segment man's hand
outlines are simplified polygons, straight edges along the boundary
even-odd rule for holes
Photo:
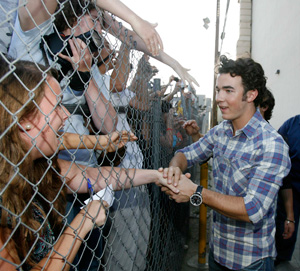
[[[163,177],[163,173],[159,170],[156,172],[158,173],[158,177],[156,182],[154,183],[158,186],[162,187],[166,187],[167,190],[173,192],[171,193],[177,194],[179,191],[176,187],[171,184],[169,184],[167,183],[167,179]]]
[[[173,199],[178,203],[184,202],[188,202],[190,200],[190,196],[196,191],[197,187],[197,185],[190,180],[190,174],[188,173],[184,175],[183,174],[180,176],[180,180],[178,185],[176,188],[178,189],[178,193],[174,193],[170,188],[165,186],[161,187],[161,191],[165,192],[169,197]]]
[[[286,220],[284,226],[284,231],[282,235],[283,237],[283,239],[289,239],[292,235],[295,229],[295,224]]]
[[[158,171],[163,173],[163,178],[167,179],[167,183],[170,185],[171,184],[175,187],[177,187],[182,174],[181,168],[177,167],[170,166],[169,168],[159,168]],[[187,178],[190,178],[191,175],[188,173],[186,174]]]

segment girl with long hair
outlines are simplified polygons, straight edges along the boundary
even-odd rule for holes
[[[100,201],[93,201],[80,212],[68,226],[63,218],[65,203],[66,186],[57,173],[60,171],[55,155],[60,144],[57,135],[67,116],[67,111],[58,104],[61,97],[59,84],[49,72],[44,72],[33,63],[25,61],[20,61],[15,64],[13,70],[1,59],[0,108],[0,114],[2,118],[0,125],[1,142],[0,147],[0,180],[1,192],[0,199],[1,203],[0,238],[0,270],[38,270],[42,268],[59,270],[68,269],[85,235],[95,226],[102,226],[106,219],[105,209]]]

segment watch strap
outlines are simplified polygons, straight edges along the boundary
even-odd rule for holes
[[[197,189],[196,189],[195,193],[200,193],[201,196],[202,194],[203,186],[202,185],[198,185]]]

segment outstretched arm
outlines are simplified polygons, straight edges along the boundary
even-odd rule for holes
[[[199,86],[198,82],[188,73],[189,69],[184,68],[179,62],[165,52],[161,50],[159,50],[158,54],[152,54],[152,52],[148,50],[147,46],[141,38],[133,31],[123,26],[120,26],[120,23],[114,19],[107,13],[105,15],[106,26],[106,30],[117,38],[124,42],[128,44],[126,45],[132,46],[132,42],[136,43],[136,49],[150,56],[167,65],[175,71],[184,82],[188,82],[192,87],[194,83]],[[128,38],[132,36],[132,39]]]
[[[109,135],[82,135],[71,133],[63,133],[63,140],[61,146],[60,144],[59,150],[70,149],[77,149],[75,148],[84,149],[88,149],[105,150],[108,152],[113,152],[120,148],[124,147],[127,142],[137,140],[137,137],[133,133],[125,131],[119,132],[114,132]]]
[[[136,169],[135,168],[127,169],[116,167],[110,167],[101,167],[97,168],[85,167],[84,170],[85,174],[85,178],[89,178],[95,192],[99,191],[105,188],[112,183],[113,190],[129,189],[129,188],[146,184],[153,183],[159,183],[162,185],[169,187],[176,193],[178,192],[177,188],[167,184],[167,182],[162,173],[156,170]],[[72,190],[81,193],[88,193],[88,186],[86,181],[83,177],[82,172],[83,168],[79,165],[76,164],[69,161],[58,159],[59,165],[61,169],[61,174],[68,179],[67,186]]]
[[[123,20],[130,24],[132,28],[141,41],[143,41],[149,52],[153,55],[157,55],[160,49],[163,50],[163,44],[161,39],[159,35],[155,29],[158,24],[152,24],[144,20],[136,14],[129,8],[120,1],[118,0],[96,0],[96,4],[100,7],[112,13]],[[111,20],[108,16],[105,18]]]

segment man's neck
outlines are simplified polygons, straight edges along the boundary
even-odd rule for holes
[[[237,118],[239,119],[232,120],[233,132],[234,136],[236,132],[237,131],[245,127],[246,125],[254,115],[256,111],[256,108],[254,107],[248,107],[241,117]]]

